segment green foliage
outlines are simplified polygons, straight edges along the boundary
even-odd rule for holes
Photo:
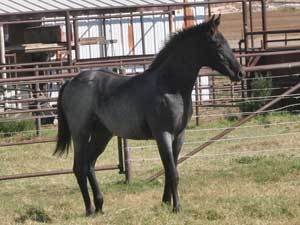
[[[298,174],[300,170],[300,161],[296,159],[292,156],[277,155],[276,157],[256,156],[245,156],[234,160],[237,164],[242,164],[241,170],[239,172],[239,176],[248,179],[252,179],[256,182],[259,183],[278,182],[282,180],[286,179],[287,176],[294,175]]]
[[[223,219],[226,217],[220,214],[215,210],[209,210],[207,211],[206,212],[206,219],[210,221],[219,220],[219,219]]]
[[[172,214],[172,205],[161,204],[161,199],[164,186],[164,176],[153,182],[145,182],[147,177],[162,168],[161,161],[135,161],[136,159],[145,158],[155,159],[159,157],[157,150],[131,151],[133,180],[131,184],[124,184],[124,176],[118,174],[115,170],[96,173],[104,197],[104,214],[93,216],[89,218],[85,217],[84,206],[79,188],[74,175],[65,175],[7,181],[1,183],[0,206],[0,224],[41,224],[45,223],[47,216],[52,220],[46,224],[57,225],[97,225],[101,224],[176,225],[223,225],[240,224],[244,225],[263,224],[273,225],[292,224],[298,224],[300,216],[300,169],[299,150],[287,150],[300,144],[299,135],[291,135],[284,138],[280,136],[254,140],[246,140],[234,142],[221,141],[211,145],[205,154],[198,157],[193,157],[178,167],[180,175],[179,190],[183,212],[178,215]],[[66,169],[72,168],[73,157],[51,158],[55,143],[5,147],[0,153],[0,175],[24,173],[35,171],[44,171],[57,168]],[[300,123],[289,123],[278,126],[253,126],[261,123],[259,118],[251,120],[243,129],[236,129],[231,137],[248,137],[263,134],[284,134],[289,127],[289,132],[296,132],[300,130]],[[186,141],[204,141],[220,132],[220,128],[224,128],[233,125],[231,121],[224,119],[217,120],[203,120],[199,127],[186,133]],[[273,123],[300,121],[300,114],[284,113],[268,113],[263,120],[267,119]],[[106,150],[98,161],[99,165],[109,165],[117,160],[116,139],[113,139]],[[155,145],[155,142],[134,142],[130,140],[130,147],[139,146]],[[194,147],[189,145],[182,152],[182,156]],[[276,152],[260,152],[265,149],[274,149]],[[277,153],[277,149],[287,149],[282,151],[282,155]],[[200,128],[204,128],[203,132],[199,132]],[[56,135],[55,129],[51,135]]]
[[[272,79],[269,78],[270,74],[264,75],[257,73],[255,73],[254,78],[251,83],[251,95],[249,101],[246,100],[239,105],[241,111],[244,112],[253,112],[257,110],[267,103],[269,101],[271,101],[269,99],[264,97],[266,97],[271,96],[272,92],[271,87],[272,89]]]
[[[0,137],[7,137],[15,135],[16,132],[20,132],[25,131],[32,130],[35,128],[35,124],[33,120],[24,120],[20,121],[0,122]]]
[[[255,118],[255,120],[259,123],[257,124],[262,124],[266,125],[271,124],[270,118],[266,115],[268,114],[265,114],[261,115]]]
[[[263,159],[261,158],[263,157],[253,156],[245,156],[238,158],[234,159],[235,162],[239,164],[250,164],[255,163]]]
[[[42,223],[50,223],[52,220],[48,215],[44,209],[39,207],[29,206],[25,209],[25,211],[20,213],[19,218],[18,216],[15,220],[15,222],[20,223],[25,223],[27,219],[28,220],[34,221]]]
[[[109,186],[109,190],[107,190],[104,188],[103,187],[103,191],[110,191],[123,192],[135,194],[137,193],[141,193],[147,190],[159,187],[161,184],[156,180],[151,182],[137,181],[133,181],[132,183],[125,185],[125,181],[118,181]]]
[[[262,218],[262,219],[278,217],[278,216],[282,218],[292,218],[296,217],[294,215],[289,208],[289,206],[286,202],[277,200],[276,203],[272,198],[269,203],[267,200],[254,200],[254,201],[243,206],[242,209],[243,214],[249,217],[254,218]]]

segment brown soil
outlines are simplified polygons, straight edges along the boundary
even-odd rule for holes
[[[271,11],[267,12],[267,29],[269,30],[296,29],[300,29],[300,10],[290,10],[284,9],[286,10],[275,11]],[[222,15],[222,23],[220,29],[224,35],[227,39],[236,42],[243,37],[243,30],[242,13],[233,13],[231,14],[226,14]],[[253,15],[253,31],[262,31],[262,26],[261,13],[256,11]],[[250,23],[248,20],[248,28],[250,31]],[[258,38],[262,38],[258,36]],[[297,36],[300,37],[300,35]]]

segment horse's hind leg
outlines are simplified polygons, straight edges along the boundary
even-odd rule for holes
[[[89,143],[89,163],[88,178],[93,192],[94,202],[96,208],[96,212],[98,212],[102,213],[103,200],[103,196],[101,192],[96,178],[95,171],[95,164],[98,157],[105,149],[108,143],[111,139],[112,138],[112,134],[105,128],[101,128],[93,132]]]
[[[86,210],[86,214],[87,216],[92,214],[93,212],[93,207],[92,207],[88,191],[87,183],[88,169],[88,155],[86,149],[88,146],[88,138],[89,138],[87,134],[84,134],[80,135],[76,136],[78,137],[73,137],[74,149],[74,160],[73,171],[77,179],[83,198],[85,205]]]

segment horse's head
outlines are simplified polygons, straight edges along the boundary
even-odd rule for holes
[[[206,46],[207,49],[206,54],[206,65],[219,72],[227,76],[233,81],[237,81],[241,80],[244,75],[244,71],[239,63],[236,59],[227,41],[220,32],[218,28],[220,24],[220,20],[221,16],[219,15],[215,20],[215,15],[206,23],[205,32],[205,38],[207,43]]]

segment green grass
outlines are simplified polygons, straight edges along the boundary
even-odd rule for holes
[[[24,120],[22,121],[16,121],[4,122],[0,123],[0,138],[13,136],[14,135],[19,132],[23,132],[24,131],[27,133],[27,137],[28,136],[28,132],[25,131],[29,131],[27,130],[32,130],[36,127],[35,126],[34,120]],[[32,136],[30,135],[29,135],[30,138]]]
[[[183,211],[179,216],[172,213],[172,208],[161,204],[164,179],[161,177],[153,182],[146,182],[145,178],[162,168],[156,147],[137,149],[133,147],[155,145],[153,141],[148,142],[140,141],[130,141],[132,158],[133,183],[129,185],[124,184],[124,176],[115,171],[96,172],[104,196],[104,215],[97,215],[87,219],[84,215],[84,208],[82,198],[77,184],[73,175],[66,175],[6,181],[1,181],[0,198],[0,224],[43,224],[66,225],[78,224],[91,225],[102,224],[131,225],[135,224],[176,225],[189,224],[218,225],[250,225],[254,224],[275,225],[300,225],[300,154],[298,153],[300,124],[299,116],[295,114],[277,113],[255,119],[235,131],[222,141],[215,143],[183,164],[179,166],[180,179],[179,190]],[[67,157],[58,158],[52,156],[55,143],[8,147],[0,149],[0,175],[59,169],[67,169],[72,168],[73,152]],[[214,135],[221,131],[216,128],[227,127],[235,121],[221,119],[213,121],[202,121],[200,128],[192,126],[192,130],[187,132],[186,142],[191,144],[185,145],[181,153],[184,154]],[[112,164],[117,162],[116,140],[113,140],[107,149],[98,161],[98,165]],[[269,135],[271,137],[241,139],[229,140],[235,138],[259,136]],[[274,123],[284,123],[276,127]]]

